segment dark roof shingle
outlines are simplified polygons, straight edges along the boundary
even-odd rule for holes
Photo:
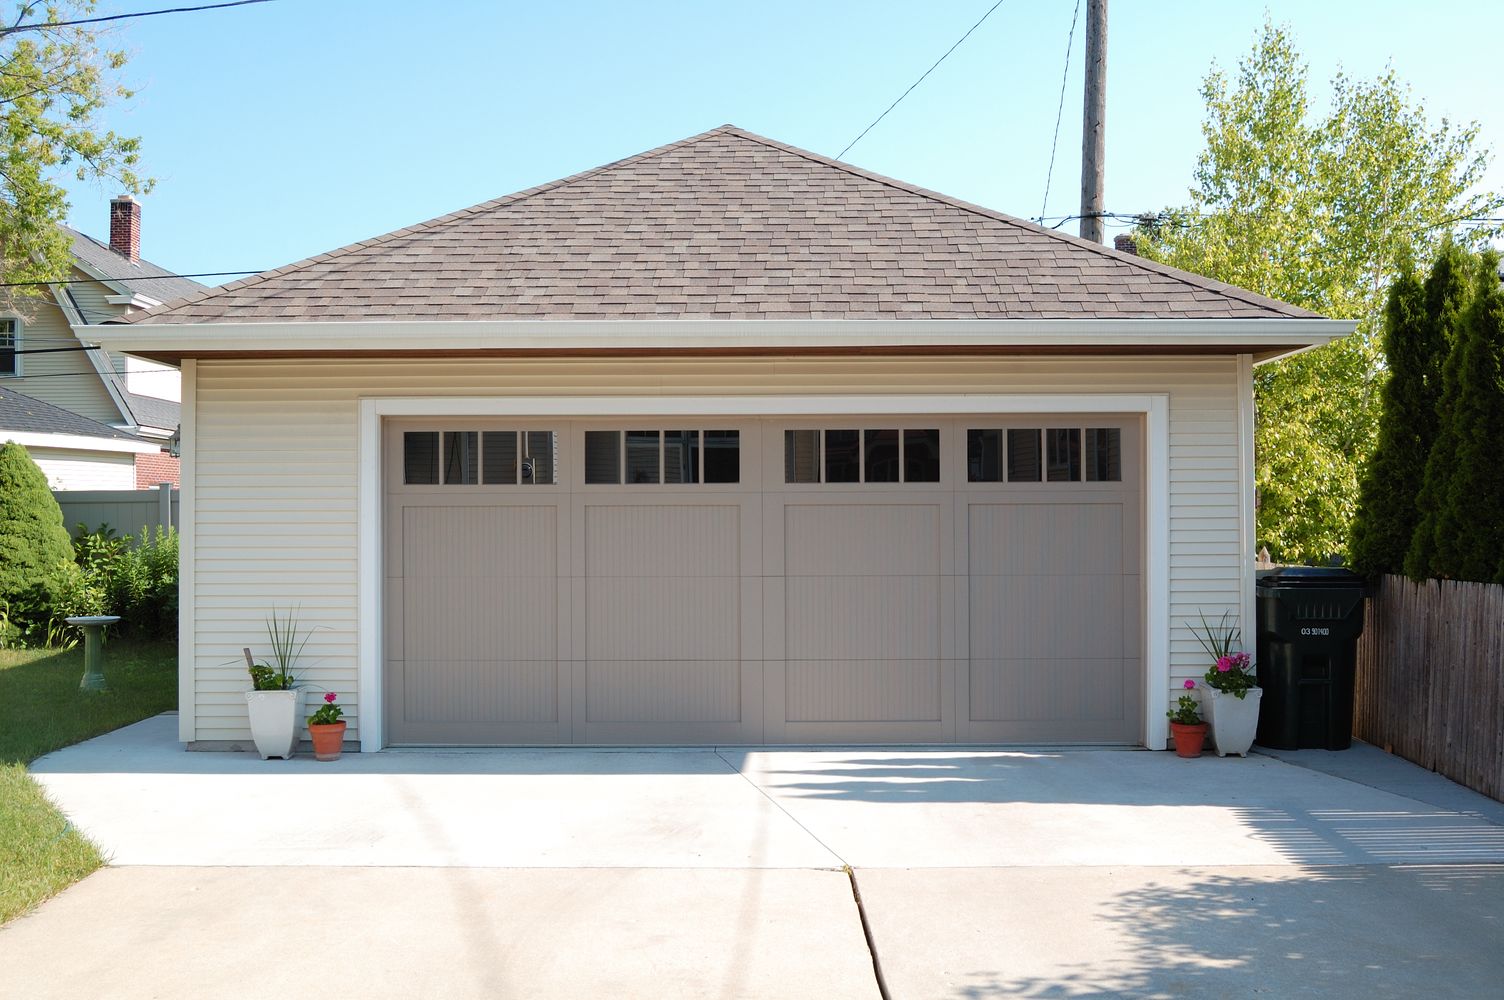
[[[23,432],[57,434],[114,439],[139,440],[132,435],[60,407],[24,395],[0,385],[0,440],[4,440],[6,432]]]
[[[172,272],[142,259],[134,262],[113,250],[110,246],[69,227],[61,226],[71,239],[73,255],[95,271],[112,280],[119,282],[132,291],[164,303],[203,291],[207,287],[191,279],[173,276]]]
[[[160,323],[400,320],[635,319],[867,319],[1306,318],[1308,311],[868,172],[727,126],[658,149],[213,289],[130,317],[125,322]]]

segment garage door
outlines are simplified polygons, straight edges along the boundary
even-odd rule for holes
[[[1138,742],[1142,701],[1141,434],[1137,419],[1062,414],[1031,417],[577,421],[432,420],[391,423],[385,431],[384,664],[388,740],[411,745],[895,742]]]

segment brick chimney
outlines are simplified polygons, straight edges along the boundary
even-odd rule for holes
[[[1114,248],[1120,252],[1136,255],[1138,254],[1137,245],[1133,236],[1126,234],[1120,234],[1115,237],[1114,242]]]
[[[133,262],[137,262],[140,257],[141,205],[128,195],[122,195],[110,201],[110,245],[113,250]]]

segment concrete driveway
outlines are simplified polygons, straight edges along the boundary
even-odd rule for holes
[[[38,760],[33,771],[74,822],[104,847],[115,864],[0,932],[0,958],[16,996],[146,996],[260,996],[296,988],[330,970],[350,995],[412,997],[441,982],[452,997],[870,997],[1355,995],[1489,994],[1504,971],[1496,943],[1504,929],[1504,807],[1373,750],[1185,762],[1169,754],[1130,751],[778,750],[384,752],[328,764],[180,751],[167,715]],[[259,964],[258,934],[282,941],[270,972]]]

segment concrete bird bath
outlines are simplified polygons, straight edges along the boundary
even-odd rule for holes
[[[79,628],[84,633],[85,649],[85,671],[80,683],[81,691],[100,692],[108,690],[103,672],[103,632],[105,627],[120,621],[120,616],[104,616],[85,616],[66,618],[66,622]]]

